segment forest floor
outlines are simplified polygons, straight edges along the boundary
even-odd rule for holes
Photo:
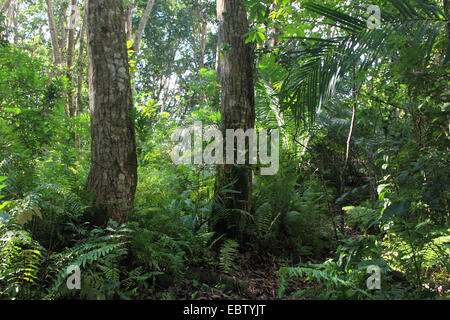
[[[169,288],[168,291],[172,297],[196,300],[279,300],[278,291],[280,287],[280,282],[279,269],[287,264],[280,262],[275,262],[269,256],[259,257],[257,262],[249,260],[241,262],[239,270],[227,272],[219,271],[213,268],[200,269],[196,272],[202,272],[202,281],[192,280],[185,280],[179,285]],[[286,286],[287,288],[283,299],[289,299],[292,294],[300,290],[310,288],[314,285],[308,282],[303,278],[297,278],[289,280]],[[157,298],[164,298],[164,295]]]
[[[255,257],[248,254],[242,257],[239,264],[235,266],[235,270],[226,272],[211,266],[203,266],[194,270],[181,284],[173,285],[166,291],[158,293],[156,299],[172,298],[192,300],[286,300],[292,299],[303,300],[308,298],[294,295],[298,291],[317,287],[318,283],[307,281],[306,276],[288,279],[285,285],[284,295],[281,299],[278,293],[281,283],[279,272],[281,267],[297,265],[292,259],[281,258],[265,252]],[[433,276],[436,285],[432,286],[425,284],[423,289],[442,297],[450,295],[450,286],[437,279]],[[403,273],[392,270],[389,286],[404,288],[410,285],[406,280]],[[321,264],[336,253],[330,252],[320,258],[312,259],[307,259],[314,264]],[[354,238],[361,235],[358,231],[346,227],[344,234],[349,238]],[[446,271],[430,269],[426,271],[440,275]],[[304,259],[300,256],[293,260]]]
[[[168,290],[175,296],[190,300],[280,300],[278,293],[280,286],[280,282],[279,269],[286,265],[279,262],[273,262],[268,259],[263,263],[254,263],[242,264],[240,270],[226,273],[215,270],[202,269],[207,274],[214,275],[214,278],[220,277],[221,282],[209,286],[203,283],[201,284],[191,280],[185,280],[182,286],[175,288],[173,287]],[[308,299],[305,297],[293,296],[297,291],[314,288],[317,284],[307,281],[306,277],[297,277],[287,281],[285,291],[282,300],[289,300],[294,299],[299,300]],[[442,297],[450,295],[450,287],[446,286],[442,284],[432,288],[424,284],[424,290],[432,292]],[[399,278],[390,283],[392,285],[405,285],[404,279],[401,273],[398,272]],[[229,285],[230,281],[236,285]],[[318,260],[313,263],[320,263]]]

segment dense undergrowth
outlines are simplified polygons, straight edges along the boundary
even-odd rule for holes
[[[276,176],[255,176],[253,190],[255,211],[250,213],[252,222],[244,232],[246,241],[240,243],[232,239],[216,238],[209,225],[212,210],[221,206],[220,198],[232,189],[214,195],[215,167],[203,165],[174,165],[170,158],[170,131],[200,119],[205,124],[218,124],[217,95],[213,72],[203,71],[203,79],[210,87],[193,84],[191,90],[209,96],[212,105],[197,106],[182,122],[161,109],[159,105],[137,94],[135,111],[139,164],[139,182],[134,209],[127,224],[121,225],[98,216],[96,209],[89,205],[91,196],[83,190],[89,167],[89,114],[84,112],[69,120],[64,115],[64,80],[52,80],[46,75],[43,62],[4,44],[0,52],[0,299],[195,299],[200,297],[215,298],[261,298],[248,293],[249,279],[243,270],[256,270],[268,274],[276,268],[278,275],[274,281],[278,299],[440,299],[449,297],[450,241],[449,216],[449,184],[450,178],[448,125],[450,103],[448,91],[448,74],[444,68],[431,63],[425,66],[432,77],[411,75],[410,68],[421,64],[417,51],[404,49],[397,57],[386,59],[376,71],[366,72],[371,80],[363,83],[358,96],[358,112],[351,147],[351,157],[347,165],[345,148],[353,100],[344,87],[317,116],[316,123],[300,134],[290,120],[283,128],[286,132],[280,159],[280,170]],[[275,115],[270,110],[271,97],[265,88],[268,83],[276,84],[285,70],[271,58],[261,60],[258,71],[258,126],[276,123]],[[81,269],[81,290],[69,290],[66,282],[70,265]],[[378,266],[381,273],[381,289],[368,289],[369,266]],[[73,133],[79,138],[79,145],[73,143]],[[354,79],[346,78],[344,82],[349,87]]]

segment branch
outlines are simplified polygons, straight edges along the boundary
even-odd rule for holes
[[[136,57],[140,46],[140,43],[142,39],[142,34],[145,27],[147,23],[154,4],[156,0],[149,0],[146,7],[144,14],[141,19],[138,29],[135,36],[135,40],[132,48],[134,52],[133,55],[132,59],[133,61]]]
[[[7,0],[3,7],[2,7],[1,11],[2,13],[6,13],[9,8],[12,1],[13,0]]]

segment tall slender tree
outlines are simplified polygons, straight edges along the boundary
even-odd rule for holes
[[[200,30],[199,39],[199,69],[203,69],[204,67],[204,63],[206,47],[207,35],[207,20],[205,16],[204,17],[203,8],[202,6],[204,1],[200,0],[199,5],[200,6],[199,11]]]
[[[445,0],[443,1],[444,11],[447,18],[446,31],[447,29],[447,36],[450,43],[450,0]],[[450,44],[449,47],[450,49]]]
[[[76,115],[75,104],[76,100],[75,99],[73,87],[73,77],[74,79],[73,73],[74,73],[72,69],[73,67],[75,47],[75,30],[74,21],[73,15],[77,14],[74,10],[78,3],[78,0],[71,0],[71,5],[70,9],[71,11],[70,16],[71,22],[69,25],[68,43],[67,52],[67,74],[69,90],[68,91],[68,103],[66,112],[69,117],[72,117]]]
[[[54,61],[56,65],[60,65],[62,62],[62,58],[60,48],[60,44],[58,43],[58,39],[55,20],[53,2],[52,0],[48,0],[46,1],[47,5],[47,12],[49,24],[50,33],[51,37],[53,53]]]
[[[13,0],[6,0],[6,1],[3,5],[1,9],[1,12],[6,13],[9,8],[12,1]]]
[[[146,8],[142,17],[139,24],[137,31],[136,30],[135,40],[133,44],[133,48],[132,48],[134,51],[133,55],[133,59],[135,59],[139,50],[141,41],[142,39],[143,32],[153,8],[155,1],[156,0],[149,0],[146,6]]]
[[[98,205],[111,218],[119,222],[125,222],[133,205],[137,182],[137,161],[134,123],[131,114],[133,106],[127,50],[124,20],[123,0],[89,0],[87,8],[88,44],[92,61],[93,75],[94,104],[91,110],[91,167],[86,188],[94,193],[94,204]]]

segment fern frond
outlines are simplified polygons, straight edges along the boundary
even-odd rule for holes
[[[220,251],[220,257],[219,257],[221,269],[225,271],[230,271],[234,269],[235,267],[235,263],[238,253],[238,249],[239,245],[235,240],[227,239],[224,243]]]
[[[293,267],[282,267],[279,271],[279,275],[281,279],[281,283],[278,294],[281,299],[284,295],[286,288],[287,279],[299,277],[306,277],[307,280],[311,281],[315,281],[320,283],[333,284],[336,286],[341,286],[345,288],[349,288],[356,291],[360,293],[367,298],[372,299],[371,295],[357,287],[353,282],[340,278],[337,274],[331,273],[325,269],[323,265],[318,265],[310,264],[309,266]]]

